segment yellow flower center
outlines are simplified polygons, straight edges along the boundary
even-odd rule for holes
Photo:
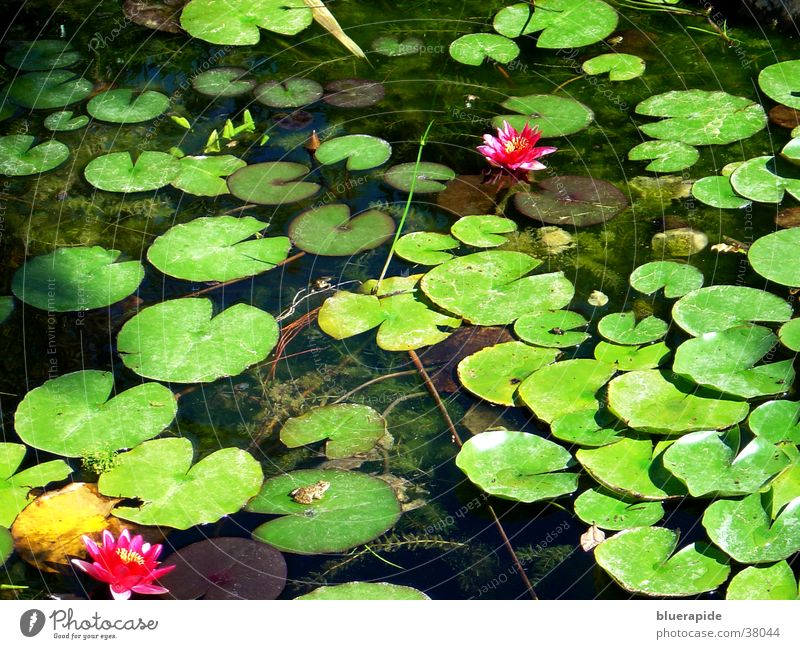
[[[140,565],[144,565],[144,559],[142,555],[137,552],[121,548],[117,548],[116,553],[122,562],[126,564],[135,563]]]
[[[527,138],[521,137],[518,136],[510,140],[505,143],[504,148],[506,153],[512,153],[512,152],[528,148],[529,146],[529,142]]]

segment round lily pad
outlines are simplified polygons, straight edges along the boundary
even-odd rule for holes
[[[798,246],[800,246],[800,228],[791,228],[774,232],[758,239],[751,245],[748,254],[748,260],[755,271],[760,275],[771,281],[787,286],[795,287],[800,286],[800,259],[797,254]]]
[[[42,71],[71,66],[82,58],[79,52],[74,49],[72,43],[64,40],[42,39],[34,41],[26,41],[15,43],[13,47],[6,55],[4,61],[10,66],[23,71]]]
[[[452,253],[445,252],[459,247],[459,241],[445,234],[432,232],[412,232],[399,238],[395,247],[395,254],[399,257],[414,264],[437,265],[454,257]]]
[[[254,91],[254,95],[257,101],[270,107],[277,108],[292,108],[305,107],[321,99],[323,95],[323,87],[316,81],[306,78],[293,78],[282,81],[268,81],[256,87]]]
[[[709,176],[697,180],[692,186],[691,192],[694,197],[703,203],[715,207],[725,209],[737,209],[745,207],[751,204],[751,201],[736,194],[731,183],[729,176]]]
[[[791,568],[786,561],[781,561],[769,566],[750,566],[734,576],[728,587],[726,595],[726,600],[795,600],[800,599],[797,581]]]
[[[122,11],[126,18],[134,23],[153,30],[176,34],[183,32],[179,24],[180,9],[186,4],[186,0],[124,0],[122,4]]]
[[[528,314],[522,316],[514,323],[514,332],[522,340],[531,344],[546,347],[566,348],[578,345],[589,338],[589,334],[584,331],[575,331],[589,324],[584,317],[576,312],[560,310],[547,311]]]
[[[87,181],[96,188],[107,191],[124,193],[156,190],[172,182],[180,174],[181,164],[172,154],[155,151],[142,151],[135,162],[129,152],[119,152],[102,155],[89,162],[84,172]]]
[[[595,557],[598,563],[621,587],[630,592],[661,597],[686,597],[714,590],[727,580],[730,570],[727,560],[718,550],[704,543],[693,543],[676,552],[680,533],[670,529],[657,527],[638,527],[620,532],[602,543],[595,550]]]
[[[115,89],[97,95],[88,102],[86,110],[93,118],[107,122],[125,124],[144,122],[156,118],[168,109],[170,104],[169,97],[156,91],[145,91],[134,95],[134,91],[130,89]]]
[[[380,414],[372,408],[363,404],[342,403],[313,408],[302,415],[288,419],[284,424],[280,434],[281,441],[290,448],[294,448],[327,439],[325,454],[330,459],[344,458],[370,451],[387,432],[386,422]]]
[[[612,342],[623,345],[639,345],[659,340],[665,336],[669,327],[667,323],[654,316],[648,316],[638,322],[634,311],[615,313],[604,316],[598,324],[598,331],[603,337]]]
[[[362,212],[351,218],[349,207],[343,204],[330,204],[308,210],[297,216],[289,225],[289,237],[296,247],[312,254],[328,256],[348,256],[378,247],[387,241],[394,233],[396,225],[393,219],[387,213],[372,209]]]
[[[180,21],[182,27],[192,36],[215,44],[226,45],[256,45],[260,39],[259,28],[285,35],[294,35],[308,27],[312,22],[312,11],[303,0],[191,0],[182,10]]]
[[[177,411],[177,403],[174,395],[167,387],[157,383],[142,383],[112,397],[114,379],[112,373],[95,370],[85,370],[59,376],[28,392],[15,412],[15,430],[24,442],[35,448],[68,457],[78,457],[133,447],[160,434],[172,421]]]
[[[748,160],[736,168],[730,177],[731,184],[736,193],[750,200],[759,202],[778,203],[782,200],[787,192],[796,199],[800,199],[800,179],[781,176],[775,172],[775,158],[771,156],[759,156]]]
[[[383,99],[385,92],[383,85],[371,80],[358,78],[335,80],[325,85],[323,100],[330,105],[342,108],[361,108],[373,106]]]
[[[11,135],[0,137],[0,173],[9,176],[22,176],[47,172],[59,166],[69,157],[69,148],[64,144],[56,140],[47,140],[33,147],[36,137],[29,135]]]
[[[776,63],[766,67],[759,73],[758,82],[762,91],[772,99],[779,103],[800,110],[800,99],[798,95],[800,88],[798,81],[800,74],[800,60],[791,60]]]
[[[644,72],[646,67],[644,60],[635,55],[623,53],[611,53],[600,55],[584,61],[582,65],[582,69],[586,74],[593,75],[608,73],[610,81],[621,81],[630,80],[641,76]]]
[[[233,97],[242,95],[253,89],[256,82],[247,76],[249,72],[243,68],[231,67],[221,67],[202,72],[192,78],[192,87],[201,94],[214,97]]]
[[[384,175],[384,181],[396,189],[408,193],[413,189],[414,193],[430,193],[443,191],[447,187],[444,183],[454,179],[456,175],[451,168],[437,163],[422,162],[418,163],[404,163],[390,167]]]
[[[434,304],[475,324],[486,325],[507,324],[528,312],[549,309],[558,309],[569,303],[574,293],[574,287],[561,272],[536,275],[528,274],[542,262],[523,253],[511,251],[484,251],[450,260],[434,268],[423,277],[420,284],[423,291]]]
[[[574,492],[577,488],[578,474],[563,472],[574,463],[569,452],[559,445],[534,434],[514,431],[494,430],[478,434],[466,441],[456,457],[456,464],[472,482],[491,495],[510,500],[529,503],[542,500],[548,500]]]
[[[594,357],[598,360],[613,365],[620,371],[644,370],[657,368],[668,358],[671,353],[670,349],[662,342],[648,345],[637,346],[625,345],[616,345],[601,340],[594,349]]]
[[[93,84],[86,79],[79,77],[73,72],[66,70],[55,70],[46,72],[33,72],[16,77],[6,89],[8,97],[17,104],[27,108],[38,109],[48,109],[61,108],[82,101],[90,95],[94,88]]]
[[[513,40],[501,35],[486,33],[475,33],[462,36],[452,42],[449,47],[449,53],[454,60],[467,65],[478,66],[486,59],[504,64],[509,63],[518,57],[520,52],[519,48]]]
[[[14,298],[10,296],[0,296],[0,324],[4,323],[14,310]]]
[[[68,110],[66,111],[60,111],[52,113],[45,118],[44,123],[46,129],[56,132],[61,132],[79,130],[89,123],[89,117],[82,115],[74,116],[74,112]]]
[[[663,140],[644,141],[632,148],[628,153],[628,159],[633,161],[652,160],[645,168],[645,170],[662,173],[670,173],[685,169],[695,164],[699,159],[699,151],[694,147],[679,141]]]
[[[100,492],[108,496],[142,501],[139,506],[118,506],[112,511],[116,516],[139,524],[171,527],[177,529],[187,529],[196,525],[212,523],[227,515],[237,512],[259,491],[263,480],[261,465],[246,451],[236,448],[226,448],[216,451],[193,465],[194,448],[187,438],[168,438],[148,441],[127,452],[117,456],[113,467],[101,475],[98,484]]]
[[[764,128],[767,123],[766,113],[759,104],[747,98],[734,96],[723,91],[689,90],[671,91],[651,97],[639,103],[635,108],[637,114],[665,118],[661,121],[642,125],[640,129],[645,134],[656,139],[678,141],[690,145],[727,144],[750,137]]]
[[[295,599],[302,600],[427,600],[431,599],[424,593],[414,588],[382,582],[378,583],[362,582],[350,582],[333,586],[323,586]]]
[[[158,269],[166,275],[196,282],[225,281],[251,276],[270,270],[287,258],[291,245],[287,237],[260,237],[268,224],[251,217],[218,216],[214,217],[201,217],[187,223],[176,225],[155,240],[147,252],[148,260]]]
[[[60,248],[51,253],[30,259],[15,273],[12,284],[13,293],[22,301],[42,310],[62,312],[81,311],[103,307],[116,303],[135,292],[144,277],[144,267],[136,260],[117,262],[122,252],[96,247],[82,247]]]
[[[401,507],[391,487],[384,481],[362,473],[337,470],[300,470],[266,480],[261,491],[246,507],[251,512],[282,515],[278,518],[267,522],[254,530],[253,536],[282,551],[303,554],[315,554],[341,552],[370,541],[390,529],[400,517]],[[299,503],[290,495],[295,489],[312,486],[319,482],[330,483],[321,497],[308,504]]]
[[[793,351],[800,351],[800,319],[795,318],[782,325],[778,333],[781,343],[789,349]]]
[[[144,309],[124,324],[118,336],[117,347],[124,364],[139,375],[166,382],[189,383],[214,381],[218,378],[237,375],[248,367],[265,359],[278,341],[279,328],[273,316],[255,307],[245,304],[235,304],[213,317],[213,304],[209,299],[184,298],[166,301]]]
[[[773,444],[787,442],[800,446],[800,402],[781,400],[775,401],[768,401],[760,405],[751,412],[748,421],[749,428],[757,437]]]
[[[788,142],[781,151],[780,156],[796,165],[800,163],[800,134]]]
[[[612,184],[592,177],[572,176],[557,176],[542,180],[536,184],[531,192],[519,192],[514,195],[514,205],[524,215],[547,224],[563,226],[584,227],[609,221],[625,209],[629,205],[625,195]]]
[[[359,171],[377,167],[388,161],[391,156],[392,148],[390,144],[382,139],[368,135],[356,134],[333,138],[323,141],[315,153],[315,157],[321,165],[331,165],[346,159],[346,168],[350,171]]]
[[[574,99],[552,95],[537,94],[520,97],[510,97],[501,104],[503,108],[518,114],[510,115],[501,115],[492,119],[492,125],[496,128],[501,128],[506,121],[518,131],[523,131],[525,124],[538,128],[544,138],[569,135],[581,131],[589,125],[595,117],[591,109]]]
[[[228,177],[228,186],[231,193],[238,198],[246,202],[267,205],[277,205],[301,201],[314,195],[321,189],[319,184],[303,180],[309,176],[309,168],[301,164],[289,162],[266,162],[246,166]]]
[[[692,265],[679,263],[674,261],[657,261],[647,263],[636,268],[630,275],[630,283],[633,288],[647,295],[651,295],[663,288],[665,297],[670,298],[681,297],[692,291],[702,287],[704,280],[702,272]]]
[[[573,444],[589,447],[604,446],[615,442],[622,438],[623,433],[614,417],[608,411],[589,408],[568,413],[553,420],[550,425],[552,436],[560,440]]]
[[[585,523],[607,530],[619,530],[654,525],[664,516],[664,509],[660,502],[640,502],[622,497],[595,487],[584,492],[578,496],[574,503],[575,513]]]
[[[557,351],[533,347],[517,341],[512,341],[484,348],[460,361],[458,365],[458,376],[461,384],[474,394],[490,402],[510,406],[515,405],[514,395],[523,380],[545,365],[554,362],[558,354]]]
[[[393,57],[404,56],[417,53],[424,47],[424,42],[420,38],[413,36],[409,36],[402,39],[398,36],[394,35],[388,35],[379,37],[372,41],[371,46],[374,51],[385,56]]]
[[[228,188],[225,178],[240,169],[247,165],[244,161],[232,155],[217,155],[215,156],[185,156],[180,159],[180,169],[178,175],[170,182],[174,187],[180,190],[194,195],[215,197],[228,193]]]
[[[747,416],[749,408],[746,403],[698,395],[696,386],[689,385],[663,372],[654,370],[628,372],[613,379],[608,388],[609,409],[620,419],[635,430],[661,434],[679,434],[699,430],[723,429],[737,424]]]
[[[501,235],[517,231],[517,224],[509,218],[493,215],[469,215],[461,218],[451,226],[451,234],[464,243],[474,247],[489,248],[496,247],[508,242],[507,238]]]
[[[789,304],[778,296],[754,288],[729,285],[717,285],[694,290],[682,297],[674,306],[672,312],[673,321],[692,336],[700,336],[709,332],[720,331],[752,322],[785,322],[791,318],[792,310]]]
[[[216,537],[194,543],[171,554],[165,559],[165,565],[176,565],[176,569],[159,579],[159,584],[169,590],[167,597],[182,600],[252,600],[275,600],[284,589],[287,573],[286,563],[281,553],[266,544],[248,539],[232,537]]]

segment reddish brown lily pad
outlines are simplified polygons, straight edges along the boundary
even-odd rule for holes
[[[791,207],[782,210],[775,216],[775,221],[778,226],[784,228],[791,228],[800,226],[800,208],[796,207]]]
[[[307,129],[313,123],[314,119],[312,114],[303,110],[296,110],[290,113],[281,112],[273,115],[272,119],[277,127],[291,131]]]
[[[781,104],[779,104],[770,109],[768,115],[770,122],[786,128],[792,129],[800,125],[800,111]]]
[[[368,107],[378,103],[384,97],[385,91],[383,85],[375,81],[358,78],[344,79],[329,82],[324,88],[325,94],[322,100],[331,105],[342,108],[357,108]]]
[[[137,24],[151,29],[171,33],[179,33],[183,31],[179,21],[181,10],[188,0],[125,0],[122,7],[123,13],[128,19]]]
[[[501,184],[484,183],[485,177],[481,175],[459,175],[447,184],[447,188],[437,196],[436,201],[439,206],[459,216],[465,216],[479,214],[494,214],[497,195],[501,188]]]
[[[562,226],[583,227],[599,224],[611,220],[628,206],[628,201],[624,194],[611,183],[591,177],[577,176],[556,176],[541,181],[534,185],[531,192],[521,192],[514,195],[514,205],[522,214],[543,223]]]

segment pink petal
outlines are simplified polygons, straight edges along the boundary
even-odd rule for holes
[[[103,550],[108,551],[114,551],[117,545],[116,541],[113,535],[108,530],[104,530],[102,534],[102,541]]]
[[[94,541],[87,535],[83,535],[82,540],[84,544],[89,555],[95,560],[96,560],[100,557],[101,553],[100,549]]]
[[[125,600],[130,599],[131,595],[131,590],[126,589],[119,592],[115,590],[115,585],[111,585],[110,589],[112,596],[115,600]]]
[[[152,579],[156,580],[174,570],[178,566],[175,564],[170,565],[158,568],[152,571],[151,575],[150,575]]]
[[[148,595],[155,595],[164,594],[169,592],[169,590],[163,587],[153,585],[143,584],[138,584],[140,585],[133,586],[131,590],[136,593]]]

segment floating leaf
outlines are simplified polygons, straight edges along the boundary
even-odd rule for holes
[[[431,599],[421,591],[410,587],[381,582],[377,583],[361,582],[351,582],[332,586],[322,586],[305,595],[294,598],[301,600],[428,600]]]
[[[729,176],[709,176],[697,180],[692,186],[692,195],[700,201],[710,206],[725,209],[736,209],[743,208],[751,204],[751,201],[741,197],[735,193]]]
[[[294,35],[308,27],[312,21],[312,13],[303,0],[192,0],[183,8],[180,21],[183,28],[192,36],[212,43],[224,45],[256,45],[260,39],[259,28],[285,35]]]
[[[177,177],[181,170],[180,162],[172,154],[154,151],[142,151],[135,162],[129,152],[119,152],[102,155],[89,162],[84,172],[87,181],[96,188],[112,192],[135,192],[155,190],[167,185]]]
[[[800,402],[780,400],[766,402],[760,405],[751,412],[748,421],[749,428],[757,436],[767,442],[773,444],[784,442],[800,445]]]
[[[316,194],[320,189],[320,185],[303,180],[309,175],[309,168],[301,164],[289,162],[266,162],[246,166],[228,177],[228,186],[231,193],[238,198],[248,203],[253,203],[265,205],[280,205],[304,200]]]
[[[449,52],[452,58],[461,63],[478,67],[486,59],[504,64],[509,63],[518,57],[520,52],[519,48],[514,41],[501,35],[485,33],[474,33],[461,36],[449,45]]]
[[[522,340],[531,344],[546,347],[566,348],[578,345],[589,338],[589,334],[583,331],[574,331],[586,326],[588,323],[584,317],[576,312],[560,310],[547,311],[527,314],[522,316],[514,323],[514,332]]]
[[[290,223],[288,233],[290,239],[297,248],[316,255],[335,256],[349,256],[381,246],[395,233],[395,221],[385,212],[373,209],[359,213],[351,218],[349,207],[343,204],[328,204],[305,211],[299,215]]]
[[[699,151],[694,147],[679,141],[663,140],[644,141],[632,148],[628,153],[628,159],[633,161],[652,160],[645,168],[645,170],[662,173],[670,173],[685,169],[695,164],[699,159]]]
[[[79,61],[82,57],[74,48],[71,42],[60,40],[41,39],[34,41],[24,41],[15,43],[13,49],[9,50],[4,59],[6,64],[19,70],[26,71],[42,71],[68,67]]]
[[[412,232],[399,238],[395,247],[395,254],[399,257],[414,264],[437,265],[454,257],[452,254],[444,251],[451,250],[459,247],[459,241],[445,234],[430,232]]]
[[[663,288],[665,297],[670,298],[681,297],[692,291],[702,287],[704,280],[703,273],[693,266],[672,261],[656,261],[647,263],[635,269],[630,275],[630,283],[633,288],[647,295],[651,295]]]
[[[48,109],[61,108],[82,101],[90,95],[94,88],[91,82],[78,76],[73,72],[66,70],[54,70],[46,72],[33,72],[16,77],[6,89],[7,95],[13,102],[26,108],[39,109]]]
[[[438,192],[442,191],[447,187],[443,183],[454,179],[456,175],[454,171],[447,166],[436,163],[420,162],[418,166],[416,163],[404,163],[390,167],[384,175],[384,181],[396,189],[409,193],[413,184],[415,193],[420,194]]]
[[[496,128],[501,128],[506,120],[515,130],[522,131],[526,123],[541,130],[541,136],[546,138],[569,135],[582,130],[588,126],[594,118],[594,114],[591,109],[574,99],[552,95],[540,94],[534,94],[521,97],[511,97],[502,103],[503,108],[518,113],[514,115],[501,115],[492,119],[492,125]]]
[[[659,367],[671,353],[670,349],[662,342],[644,346],[616,345],[601,341],[595,346],[594,357],[598,360],[613,365],[620,371],[646,370]]]
[[[150,29],[177,34],[183,32],[179,22],[180,11],[189,0],[125,0],[122,4],[122,10],[126,18],[132,22]]]
[[[791,568],[786,561],[781,561],[770,566],[759,567],[755,566],[750,566],[734,576],[727,588],[726,600],[795,600],[800,599],[798,592],[798,583]]]
[[[730,177],[731,184],[734,190],[742,196],[753,201],[773,203],[779,203],[787,192],[796,199],[800,199],[800,179],[781,176],[773,172],[775,160],[774,156],[759,156],[750,159],[739,166]]]
[[[492,212],[496,207],[496,200],[500,192],[504,191],[500,183],[487,183],[484,175],[458,175],[435,197],[438,206],[458,216],[464,216]]]
[[[593,75],[608,73],[610,81],[621,81],[630,80],[641,76],[644,72],[646,67],[644,60],[637,56],[631,54],[619,53],[610,53],[594,57],[583,62],[582,69],[586,74]]]
[[[227,184],[224,178],[246,166],[245,162],[233,155],[219,155],[215,156],[185,156],[180,159],[180,168],[178,174],[171,182],[174,187],[180,190],[194,195],[214,197],[229,193]]]
[[[660,597],[686,597],[714,590],[727,580],[730,571],[726,558],[714,548],[705,543],[693,543],[676,552],[680,533],[670,529],[655,527],[639,527],[620,532],[602,543],[595,551],[595,557],[599,565],[624,589],[631,592]]]
[[[612,380],[608,389],[609,409],[630,427],[636,430],[661,434],[679,434],[699,430],[723,429],[737,424],[748,415],[748,407],[746,403],[725,400],[719,397],[706,397],[696,394],[697,387],[688,386],[663,372],[655,370],[626,372]]]
[[[213,304],[209,299],[183,298],[166,301],[144,309],[124,324],[118,336],[117,347],[124,364],[139,375],[162,381],[182,383],[209,382],[222,377],[238,375],[248,367],[265,359],[278,341],[279,328],[273,316],[255,307],[245,304],[237,304],[212,317]]]
[[[254,95],[257,101],[270,107],[277,108],[295,108],[309,106],[322,98],[324,93],[322,85],[312,79],[304,78],[293,78],[283,81],[268,81],[255,88]]]
[[[467,245],[475,247],[488,248],[496,247],[507,243],[508,239],[501,235],[517,231],[517,224],[509,218],[493,215],[469,215],[461,218],[450,227],[452,235]]]
[[[779,103],[800,110],[800,99],[797,95],[800,91],[800,85],[797,80],[800,73],[800,60],[791,60],[773,64],[761,70],[758,77],[758,82],[761,89],[767,96]]]
[[[9,530],[4,527],[0,527],[0,566],[2,566],[14,551],[14,546],[13,539]]]
[[[363,404],[343,403],[313,408],[302,415],[288,419],[284,424],[280,434],[281,441],[290,448],[294,448],[327,439],[325,454],[330,459],[344,458],[370,451],[387,432],[386,423],[382,416],[372,408]]]
[[[350,171],[359,171],[377,167],[388,161],[391,156],[392,148],[390,144],[382,139],[368,135],[357,134],[343,136],[325,140],[314,153],[315,157],[321,165],[331,165],[346,159],[346,169]]]
[[[421,39],[414,36],[409,36],[403,39],[396,35],[391,34],[379,37],[372,41],[371,46],[376,53],[391,57],[406,56],[412,54],[419,53],[424,47],[424,43]]]
[[[115,516],[141,524],[187,529],[193,526],[215,522],[224,516],[239,511],[260,489],[263,479],[262,467],[249,453],[237,448],[225,448],[208,455],[192,466],[194,452],[191,442],[184,438],[168,438],[145,442],[132,450],[117,456],[114,467],[102,474],[98,484],[99,491],[108,496],[139,500],[143,503],[137,507],[118,506],[114,510]]]
[[[794,287],[800,286],[800,259],[798,259],[797,251],[800,244],[800,228],[791,228],[777,231],[757,239],[750,247],[748,251],[748,260],[755,271],[763,277],[773,282],[787,286]]]
[[[579,538],[581,548],[586,552],[592,551],[606,539],[606,534],[600,529],[596,525],[592,524]]]
[[[170,104],[169,97],[156,91],[145,91],[134,96],[134,91],[130,89],[117,89],[107,91],[95,96],[88,102],[86,110],[93,118],[107,122],[125,124],[144,122],[156,118],[168,109]]]
[[[242,95],[253,89],[256,81],[247,77],[248,71],[242,68],[230,67],[221,67],[201,72],[192,78],[192,87],[201,94],[214,97],[233,97]]]
[[[595,408],[589,408],[568,413],[553,420],[550,424],[552,436],[563,441],[581,446],[592,447],[604,446],[615,442],[622,438],[622,432],[617,421],[608,411]]]
[[[472,482],[491,495],[510,500],[529,503],[541,500],[548,500],[574,492],[577,488],[578,474],[562,472],[573,464],[572,456],[564,448],[537,435],[517,431],[496,430],[484,432],[467,440],[456,457],[456,464]]]
[[[133,447],[160,434],[173,420],[177,412],[176,396],[163,385],[153,382],[139,384],[112,397],[115,382],[112,373],[96,370],[84,370],[59,376],[28,392],[15,412],[15,429],[21,440],[33,447],[66,457],[82,457]]]
[[[789,349],[796,352],[800,350],[800,319],[793,319],[781,326],[778,333],[781,343]]]
[[[619,530],[654,525],[664,516],[664,509],[660,502],[638,502],[634,500],[624,498],[595,487],[580,494],[575,501],[575,514],[584,522],[606,530]]]
[[[474,324],[487,325],[506,324],[531,311],[558,309],[566,305],[573,298],[574,288],[561,272],[538,275],[527,275],[542,262],[523,253],[511,251],[484,251],[449,260],[429,271],[422,279],[420,285],[425,294],[438,306]]]
[[[11,135],[0,137],[0,173],[9,176],[22,176],[47,172],[59,166],[69,157],[69,150],[67,146],[56,140],[47,140],[33,147],[35,137],[28,135]]]
[[[87,125],[90,121],[88,116],[80,115],[73,117],[74,112],[67,110],[52,113],[45,118],[44,125],[46,129],[56,132],[62,132],[78,130]]]
[[[777,518],[783,507],[800,496],[800,461],[794,451],[794,446],[783,445],[783,451],[792,456],[792,463],[770,482],[771,502],[769,503],[771,506],[770,514],[773,519]]]
[[[342,108],[358,108],[369,107],[376,104],[383,99],[385,92],[383,85],[377,82],[366,79],[354,78],[332,81],[325,85],[323,100],[330,105]]]
[[[187,223],[176,225],[155,240],[147,252],[148,260],[163,273],[181,279],[199,282],[217,281],[222,282],[255,275],[270,270],[287,258],[291,245],[288,237],[260,237],[268,224],[251,217],[223,216],[201,217]]]
[[[0,325],[10,316],[14,309],[14,301],[13,297],[9,296],[0,296]]]
[[[603,337],[612,342],[623,345],[639,345],[652,342],[661,339],[666,335],[669,325],[662,320],[654,316],[648,316],[638,322],[634,311],[615,313],[604,316],[598,324],[598,331]]]
[[[95,246],[84,247],[58,248],[51,253],[30,259],[15,273],[12,284],[13,293],[22,301],[42,310],[59,312],[82,311],[108,306],[122,300],[136,291],[144,276],[144,268],[139,261],[117,261],[122,252]]]
[[[314,554],[340,552],[368,542],[390,529],[397,521],[401,512],[400,505],[391,487],[384,481],[362,473],[337,470],[300,470],[266,480],[261,491],[249,504],[247,510],[258,513],[283,515],[279,518],[266,522],[254,530],[253,536],[283,551],[301,554]],[[290,495],[295,489],[310,486],[320,481],[329,483],[329,487],[320,498],[309,504],[298,503]]]

